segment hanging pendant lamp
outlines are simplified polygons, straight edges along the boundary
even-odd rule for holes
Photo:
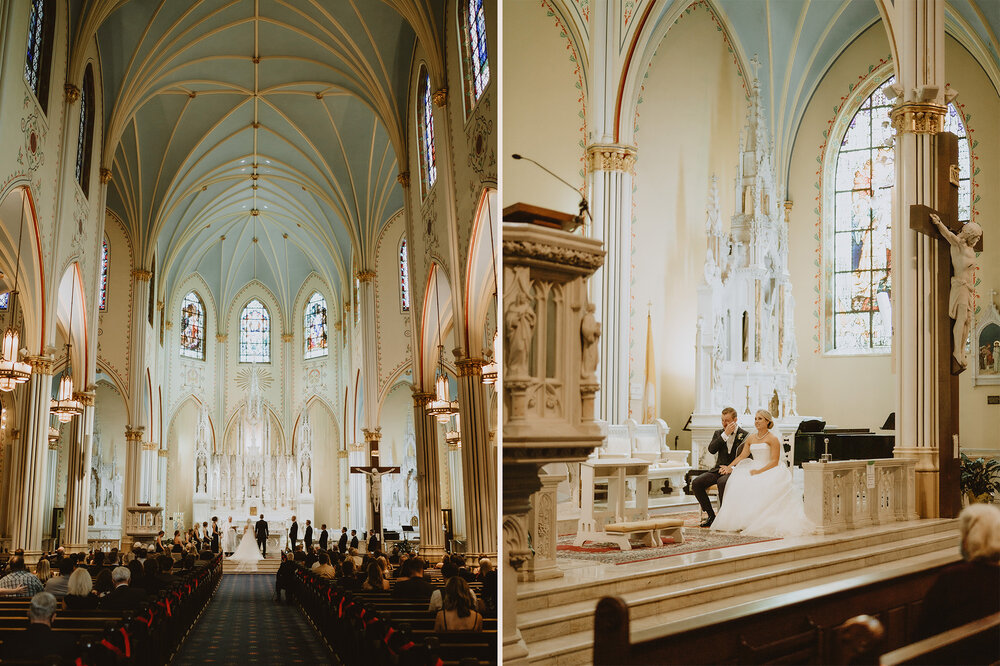
[[[52,399],[50,403],[50,412],[56,416],[61,423],[67,423],[76,416],[83,413],[83,403],[73,398],[74,390],[71,367],[71,344],[73,316],[75,307],[75,280],[72,285],[69,329],[67,333],[66,355],[67,359],[67,365],[59,384],[57,398]]]
[[[32,369],[30,365],[18,360],[19,348],[19,331],[13,320],[17,314],[16,305],[18,290],[21,242],[23,234],[24,218],[24,202],[22,194],[19,233],[14,289],[10,293],[8,308],[10,315],[10,324],[4,334],[0,351],[0,391],[9,392],[29,379]]]
[[[459,411],[458,403],[450,400],[450,389],[446,372],[443,363],[444,347],[442,343],[440,305],[438,286],[435,280],[435,298],[437,307],[438,349],[438,364],[435,382],[435,398],[428,403],[425,408],[427,414],[434,416],[439,423],[447,423],[452,415]]]

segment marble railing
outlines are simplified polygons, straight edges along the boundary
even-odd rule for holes
[[[88,539],[87,545],[89,550],[95,551],[99,550],[107,552],[114,548],[120,548],[120,539],[113,539],[97,538],[95,539]]]
[[[123,531],[125,535],[141,540],[153,539],[163,528],[163,507],[153,506],[131,506],[126,509]]]
[[[824,534],[899,521],[918,519],[915,505],[915,475],[916,459],[904,458],[855,460],[803,463],[806,514]]]

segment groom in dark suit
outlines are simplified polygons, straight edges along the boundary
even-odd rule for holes
[[[266,557],[266,546],[268,534],[268,524],[264,519],[264,517],[261,513],[260,517],[255,526],[255,533],[258,546],[261,550],[264,557]]]
[[[717,484],[720,507],[722,503],[726,484],[732,471],[731,463],[740,453],[748,432],[737,425],[737,411],[731,407],[726,407],[722,413],[722,428],[715,431],[708,448],[709,453],[717,455],[717,463],[711,470],[700,475],[691,482],[691,487],[702,508],[707,514],[707,519],[701,523],[701,527],[710,527],[716,516],[707,494],[708,487]]]
[[[293,515],[291,525],[289,529],[289,540],[291,544],[291,551],[295,552],[296,545],[298,534],[298,526],[296,516]]]

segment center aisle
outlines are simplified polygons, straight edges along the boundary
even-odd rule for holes
[[[260,663],[275,664],[294,663],[333,664],[334,660],[326,646],[301,614],[295,607],[274,601],[274,577],[269,575],[224,575],[219,588],[172,663],[176,664],[235,663]]]

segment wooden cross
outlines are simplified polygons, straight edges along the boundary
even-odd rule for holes
[[[368,477],[370,498],[372,507],[373,523],[373,531],[378,535],[380,543],[382,543],[381,506],[382,476],[388,474],[399,473],[401,468],[397,466],[389,467],[383,467],[378,464],[379,454],[377,437],[369,440],[371,451],[370,456],[373,464],[366,466],[353,466],[349,467],[349,472],[364,474]]]
[[[932,301],[933,323],[938,343],[935,352],[935,372],[938,389],[938,507],[940,517],[955,517],[961,507],[958,457],[954,450],[953,441],[958,434],[959,414],[959,388],[957,375],[965,369],[954,357],[952,326],[952,319],[949,314],[949,302],[953,272],[949,245],[930,217],[934,213],[951,232],[957,234],[964,225],[958,218],[958,189],[959,185],[958,140],[953,133],[940,133],[935,135],[934,184],[936,195],[937,211],[925,205],[910,206],[910,228],[937,240],[935,257],[938,268],[929,297]],[[974,250],[982,251],[982,238]],[[970,295],[969,308],[973,304]]]

